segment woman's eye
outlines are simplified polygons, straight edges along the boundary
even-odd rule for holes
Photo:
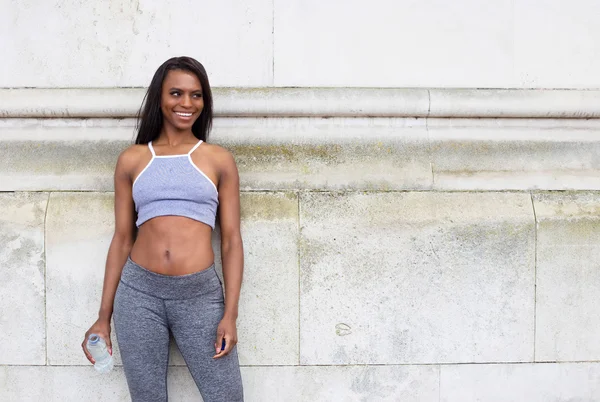
[[[178,96],[181,94],[177,91],[174,91],[170,93],[172,96]]]
[[[197,98],[201,98],[202,96],[202,94],[194,94],[194,97]]]

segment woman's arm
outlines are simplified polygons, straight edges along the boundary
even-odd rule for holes
[[[236,321],[238,314],[238,308],[243,272],[243,247],[240,229],[240,211],[239,178],[238,171],[233,157],[228,151],[224,151],[220,158],[219,199],[219,211],[221,234],[221,249],[223,272],[225,287],[225,312],[217,331],[216,352],[215,358],[221,357],[229,353],[237,341]],[[223,337],[225,341],[225,349],[221,351]]]
[[[115,231],[109,249],[107,257],[99,318],[109,321],[112,317],[114,296],[120,279],[122,269],[133,246],[135,229],[134,214],[134,208],[132,196],[132,184],[129,167],[127,166],[131,163],[124,152],[119,158],[115,172],[115,176],[114,180],[115,190],[114,208],[115,214]]]
[[[126,150],[119,157],[115,171],[114,180],[115,193],[114,197],[115,231],[108,251],[101,302],[98,319],[86,333],[82,347],[86,356],[90,362],[95,363],[86,347],[86,340],[90,333],[95,333],[101,336],[106,342],[112,355],[112,344],[110,338],[110,322],[112,315],[114,298],[123,267],[133,245],[135,229],[134,218],[134,208],[132,196],[131,166],[133,162],[131,153]]]

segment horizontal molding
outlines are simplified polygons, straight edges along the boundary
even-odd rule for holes
[[[210,141],[228,148],[236,159],[240,173],[241,189],[245,191],[300,190],[432,190],[436,191],[555,190],[600,190],[600,119],[455,119],[431,118],[427,120],[410,118],[309,118],[216,118]],[[112,191],[114,166],[120,152],[133,142],[134,134],[134,119],[0,119],[0,191]]]
[[[461,118],[538,118],[579,119],[600,118],[600,90],[558,90],[476,89],[378,88],[213,88],[216,116],[229,117],[438,117]],[[145,93],[145,88],[5,88],[0,90],[0,118],[116,118],[135,117]]]

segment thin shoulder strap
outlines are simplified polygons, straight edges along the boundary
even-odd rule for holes
[[[188,152],[188,155],[190,155],[200,146],[203,141],[201,140],[199,140],[197,144]]]
[[[156,155],[154,149],[152,145],[152,141],[151,140],[148,144],[148,146],[151,152],[153,157],[157,156]]]

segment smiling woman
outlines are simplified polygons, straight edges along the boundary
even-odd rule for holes
[[[167,401],[167,371],[170,331],[172,333],[205,402],[243,401],[243,393],[236,346],[237,340],[236,322],[243,267],[243,249],[240,231],[239,180],[235,161],[228,151],[216,145],[206,143],[212,122],[212,96],[205,68],[193,58],[181,57],[168,60],[155,72],[139,114],[137,142],[119,155],[115,172],[115,232],[108,253],[99,318],[85,334],[85,340],[92,334],[102,336],[110,348],[110,320],[114,313],[115,328],[132,401]],[[219,210],[225,295],[215,269],[211,237]],[[83,341],[82,347],[89,360],[94,362]]]

